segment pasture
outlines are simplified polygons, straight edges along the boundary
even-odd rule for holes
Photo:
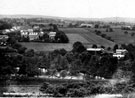
[[[96,45],[101,46],[102,45],[108,47],[112,47],[116,44],[114,42],[107,40],[99,36],[98,36],[92,32],[90,32],[90,31],[83,28],[60,28],[60,30],[64,31],[67,35],[76,34],[80,35],[82,37],[86,40],[88,40],[84,42],[84,40],[79,39],[77,40],[81,42],[86,46],[90,46],[94,44],[98,44]],[[74,39],[77,39],[76,35],[75,37],[74,35]],[[71,38],[69,35],[69,40]]]
[[[99,36],[95,34],[91,31],[87,30],[83,28],[59,28],[60,30],[65,32],[69,39],[69,43],[47,43],[31,42],[23,42],[19,43],[21,44],[27,48],[30,49],[34,49],[36,51],[52,51],[56,49],[60,49],[63,48],[68,51],[71,51],[72,49],[73,42],[74,43],[78,41],[82,42],[86,47],[90,47],[94,44],[98,45],[99,46],[104,45],[102,46],[108,47],[112,47],[116,44],[114,42],[110,41]]]
[[[29,49],[34,49],[36,51],[52,51],[56,49],[60,49],[63,48],[68,51],[72,50],[72,44],[71,43],[65,44],[61,43],[63,44],[59,43],[45,43],[31,42],[21,42],[20,44],[24,46]]]
[[[135,36],[131,36],[131,33],[135,33],[135,31],[128,30],[128,32],[127,30],[128,34],[124,34],[124,33],[126,30],[117,29],[113,29],[113,32],[106,32],[106,29],[96,29],[92,28],[94,29],[91,28],[86,30],[90,30],[89,31],[94,33],[95,30],[98,30],[102,32],[102,34],[106,34],[106,35],[111,37],[114,41],[115,43],[120,44],[127,44],[131,43],[134,44],[135,42]]]

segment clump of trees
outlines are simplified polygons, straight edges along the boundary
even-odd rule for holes
[[[3,30],[12,28],[12,25],[11,24],[4,21],[0,20],[0,30]]]
[[[44,93],[48,93],[52,94],[53,97],[85,97],[93,95],[100,94],[104,93],[108,91],[108,93],[110,89],[111,90],[110,88],[104,87],[99,84],[104,84],[106,83],[94,82],[90,81],[92,82],[70,82],[59,84],[51,84],[47,82],[44,83],[40,90]]]
[[[113,32],[113,29],[112,28],[108,28],[107,27],[106,32]]]
[[[55,38],[55,42],[62,43],[68,43],[69,41],[69,40],[66,34],[62,31],[58,31],[56,34]]]

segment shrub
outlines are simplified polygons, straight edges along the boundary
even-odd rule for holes
[[[124,34],[128,34],[128,31],[125,31]]]
[[[101,34],[101,37],[105,38],[106,36],[106,34]]]

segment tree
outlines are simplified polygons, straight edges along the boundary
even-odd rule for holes
[[[99,28],[99,25],[97,24],[96,23],[95,28]]]
[[[106,36],[106,34],[101,34],[101,37],[105,38]]]
[[[69,40],[66,34],[62,31],[57,31],[56,35],[55,36],[55,41],[59,43],[68,43],[69,41]]]
[[[20,74],[24,75],[29,76],[31,77],[32,75],[32,77],[36,75],[39,75],[38,64],[38,58],[36,57],[25,57],[25,55],[23,59],[22,66],[20,67],[19,74]]]
[[[86,51],[86,49],[82,43],[78,41],[79,42],[75,42],[73,45],[73,50],[72,51],[74,52],[81,53],[85,51]]]
[[[111,47],[108,47],[107,50],[110,51],[111,49]]]
[[[119,48],[117,44],[115,44],[113,48],[113,51],[117,51],[115,50]]]
[[[128,34],[128,31],[125,31],[124,34]]]
[[[59,50],[61,55],[63,56],[68,52],[63,48]]]
[[[29,57],[33,57],[35,53],[33,49],[29,49],[25,52],[25,56]]]
[[[106,47],[101,45],[101,48],[106,49],[104,48]]]
[[[4,21],[0,21],[0,30],[8,29],[12,28],[12,25]]]
[[[97,48],[97,46],[98,45],[94,44],[93,43],[92,48]]]
[[[97,29],[96,34],[98,35],[102,34],[100,30],[99,32]]]
[[[67,71],[66,70],[62,70],[60,73],[60,75],[62,78],[66,77],[67,73]]]
[[[131,36],[134,36],[135,34],[135,33],[131,33]]]

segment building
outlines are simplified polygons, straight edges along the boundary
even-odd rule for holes
[[[29,32],[29,36],[28,34],[29,38],[30,41],[35,40],[39,38],[39,33],[37,32]]]
[[[81,27],[85,27],[90,28],[94,27],[93,24],[84,24],[84,23],[79,26]]]
[[[97,55],[101,55],[104,51],[104,49],[102,48],[87,48],[87,50],[90,54]]]
[[[113,57],[117,57],[119,59],[125,57],[125,56],[127,52],[127,50],[125,49],[116,49],[116,51],[113,55]]]
[[[49,38],[52,40],[54,40],[56,33],[57,32],[49,32]]]

